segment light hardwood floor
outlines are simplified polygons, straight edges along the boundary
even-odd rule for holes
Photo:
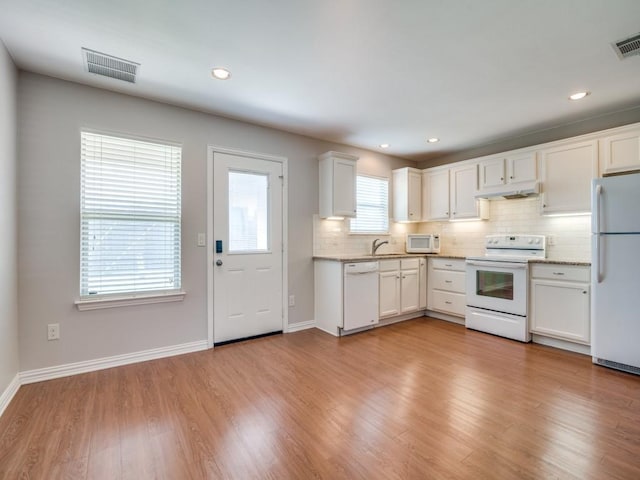
[[[592,365],[589,357],[531,344],[524,344],[464,329],[460,326],[432,319],[420,319],[337,339],[315,329],[230,345],[207,351],[23,386],[0,420],[0,478],[175,479],[229,478],[416,479],[464,478],[521,479],[640,479],[640,378]]]

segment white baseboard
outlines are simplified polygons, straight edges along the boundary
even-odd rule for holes
[[[465,317],[459,317],[452,315],[434,311],[430,310],[426,310],[425,316],[438,319],[443,320],[465,326]]]
[[[186,343],[137,352],[72,363],[20,372],[19,376],[20,380],[20,384],[27,384],[84,373],[151,360],[194,352],[208,349],[207,340]]]
[[[0,396],[0,417],[2,415],[9,404],[17,392],[21,384],[20,379],[20,375],[18,372],[13,379],[4,391]]]
[[[591,355],[591,351],[590,346],[543,336],[534,334],[532,336],[532,342],[561,349],[570,351],[586,355]]]
[[[288,325],[287,332],[285,333],[290,333],[313,328],[317,325],[316,324],[315,320],[308,320],[310,321],[299,322],[292,324]]]

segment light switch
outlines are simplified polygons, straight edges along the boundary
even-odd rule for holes
[[[206,246],[206,237],[205,233],[198,233],[197,238],[197,244],[199,247],[203,247]]]

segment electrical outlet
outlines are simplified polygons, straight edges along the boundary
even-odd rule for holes
[[[288,303],[289,307],[291,307],[295,306],[295,295],[290,295],[289,297],[289,301]]]
[[[547,246],[554,246],[556,243],[555,235],[548,235],[546,238],[546,242]]]
[[[47,327],[47,331],[48,339],[49,341],[54,340],[58,340],[60,337],[60,327],[58,323],[54,323],[56,324],[48,324]]]
[[[199,247],[203,247],[206,246],[206,238],[205,233],[198,233],[197,238],[197,244]]]

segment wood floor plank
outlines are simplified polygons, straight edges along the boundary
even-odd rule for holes
[[[455,324],[424,318],[337,339],[316,329],[263,338],[195,353],[23,386],[0,419],[0,479],[219,479],[510,479],[640,479],[640,377],[595,366],[588,357],[539,345],[521,343],[465,329]]]

